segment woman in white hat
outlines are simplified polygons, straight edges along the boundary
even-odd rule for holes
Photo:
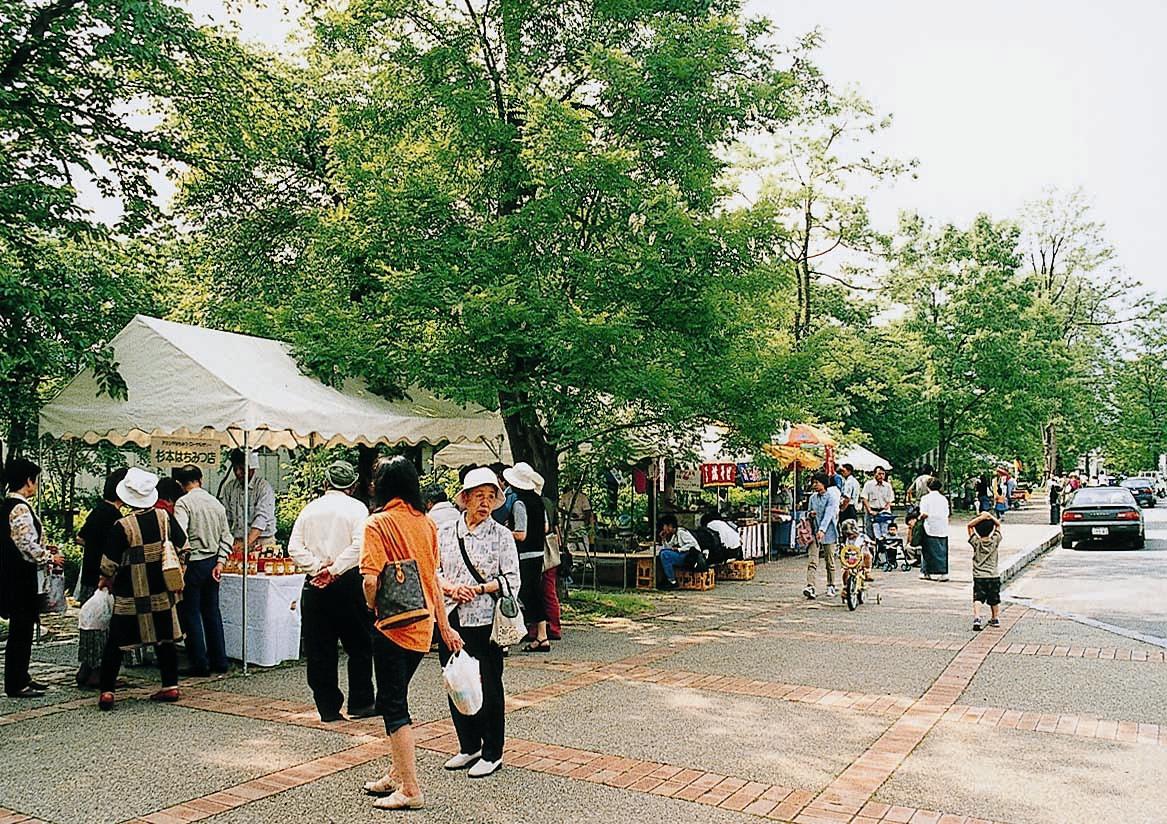
[[[542,476],[526,462],[520,462],[503,472],[504,480],[517,492],[517,498],[513,505],[508,519],[517,547],[521,579],[520,598],[527,624],[535,627],[535,638],[523,649],[528,652],[548,653],[552,649],[548,637],[547,614],[543,586],[543,571],[544,551],[548,524],[543,500],[537,489],[542,486]]]
[[[151,696],[151,700],[173,702],[179,699],[176,642],[183,638],[176,609],[181,594],[168,591],[163,572],[163,545],[168,539],[176,549],[185,546],[187,537],[172,515],[154,507],[158,499],[158,476],[136,467],[130,469],[116,488],[118,499],[133,511],[115,523],[109,534],[101,564],[100,588],[108,589],[114,596],[114,610],[109,629],[109,638],[101,662],[99,708],[110,710],[114,703],[114,688],[122,660],[122,652],[153,644],[161,673],[162,689]]]
[[[466,474],[457,504],[464,510],[460,518],[439,530],[440,582],[450,613],[450,625],[460,633],[466,651],[479,661],[483,687],[483,707],[475,716],[463,716],[450,701],[449,706],[459,742],[459,752],[444,764],[447,770],[469,769],[470,778],[481,778],[491,775],[501,767],[505,732],[505,698],[503,684],[503,650],[490,640],[495,610],[495,598],[505,585],[508,591],[517,592],[519,585],[519,562],[514,538],[509,530],[490,516],[504,498],[496,475],[488,468],[477,468]],[[452,654],[444,641],[439,648],[440,663],[444,666]]]

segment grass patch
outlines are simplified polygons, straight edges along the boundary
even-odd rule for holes
[[[652,602],[644,596],[620,591],[609,591],[575,590],[570,593],[569,598],[562,602],[561,607],[565,618],[576,619],[633,617],[649,611],[653,608]]]

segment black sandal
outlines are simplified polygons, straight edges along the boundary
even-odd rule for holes
[[[535,641],[523,647],[523,651],[530,653],[547,653],[551,651],[551,646],[549,640],[545,639],[541,641]]]

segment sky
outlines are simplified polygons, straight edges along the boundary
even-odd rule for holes
[[[817,27],[826,38],[817,61],[830,83],[856,85],[880,112],[893,115],[893,125],[880,142],[893,156],[919,159],[918,179],[871,193],[874,218],[886,224],[902,209],[913,209],[939,220],[965,222],[982,210],[999,218],[1012,217],[1045,186],[1082,187],[1090,198],[1125,271],[1167,297],[1167,267],[1159,260],[1159,234],[1167,223],[1167,155],[1162,147],[1167,118],[1167,51],[1161,48],[1162,33],[1167,29],[1167,3],[1162,0],[1122,0],[1110,4],[1080,0],[981,0],[974,4],[929,0],[819,0],[750,0],[748,10],[770,18],[788,39]]]
[[[928,0],[747,0],[747,12],[771,18],[785,41],[818,27],[825,38],[816,60],[831,84],[856,86],[882,114],[892,114],[893,126],[879,138],[881,148],[893,157],[919,159],[918,177],[870,193],[872,215],[883,228],[891,228],[900,209],[913,209],[935,220],[965,223],[981,211],[999,218],[1013,217],[1046,186],[1082,187],[1095,204],[1095,218],[1105,223],[1123,270],[1167,298],[1167,268],[1159,260],[1158,234],[1167,223],[1167,152],[1161,145],[1167,120],[1167,52],[1158,43],[1167,29],[1167,3],[1163,0],[980,0],[976,4]],[[204,20],[236,22],[243,37],[279,47],[293,28],[297,7],[274,2],[262,7],[247,4],[227,15],[220,0],[189,0],[188,7]]]

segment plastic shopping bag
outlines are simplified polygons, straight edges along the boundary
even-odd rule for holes
[[[483,694],[479,661],[464,651],[460,651],[450,658],[443,669],[443,681],[447,692],[454,705],[461,714],[468,716],[476,715],[481,709],[483,702]]]
[[[66,612],[67,606],[65,580],[63,573],[54,568],[52,572],[48,574],[43,595],[42,607],[41,612],[45,614],[57,614]]]
[[[111,593],[104,589],[100,589],[90,597],[80,609],[78,624],[81,630],[103,631],[108,630],[114,607],[114,599]]]

